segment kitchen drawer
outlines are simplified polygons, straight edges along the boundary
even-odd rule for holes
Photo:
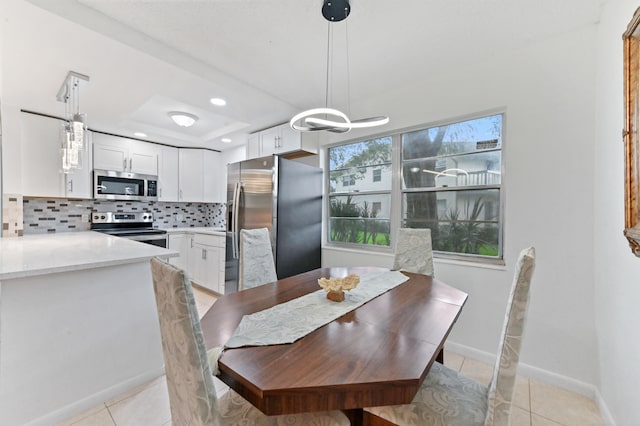
[[[225,236],[218,236],[214,235],[194,233],[193,236],[193,243],[195,244],[214,247],[223,248],[225,247]]]

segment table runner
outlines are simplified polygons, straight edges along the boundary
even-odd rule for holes
[[[258,312],[244,316],[234,333],[224,346],[228,348],[236,348],[244,346],[257,346],[292,343],[324,325],[355,309],[361,305],[408,280],[408,277],[397,271],[390,271],[382,273],[373,273],[362,276],[358,287],[345,293],[345,300],[341,302],[332,302],[326,298],[326,292],[322,289]]]
[[[388,271],[381,273],[372,273],[361,276],[358,287],[345,293],[345,300],[341,302],[334,302],[327,299],[326,292],[322,289],[258,312],[244,316],[233,334],[223,348],[214,348],[209,351],[209,359],[213,370],[217,372],[217,361],[223,350],[229,348],[237,348],[245,346],[259,346],[292,343],[312,332],[408,280],[408,277],[397,271]]]

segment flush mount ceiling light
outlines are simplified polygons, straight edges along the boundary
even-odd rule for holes
[[[190,127],[198,120],[197,116],[189,113],[183,112],[171,111],[173,112],[169,112],[169,115],[172,119],[178,126],[185,127]]]
[[[226,101],[224,99],[220,98],[211,98],[210,101],[211,104],[218,106],[224,106],[226,105]]]
[[[290,121],[290,127],[298,131],[317,131],[324,130],[336,133],[342,133],[347,132],[353,128],[365,128],[383,125],[389,123],[389,117],[383,116],[352,120],[344,113],[334,108],[329,108],[329,85],[332,59],[330,53],[333,49],[332,23],[343,21],[349,16],[351,9],[349,0],[324,0],[321,13],[328,22],[327,55],[327,69],[325,103],[325,108],[316,108],[301,112],[293,117]],[[347,71],[347,102],[351,102],[349,98],[350,93],[348,43],[348,33],[345,21],[345,43],[347,55],[346,59]]]
[[[60,141],[61,169],[63,173],[68,173],[73,169],[82,169],[82,157],[81,153],[86,149],[87,144],[86,140],[87,136],[86,114],[80,113],[80,88],[81,84],[89,81],[89,76],[84,75],[73,71],[69,71],[58,92],[56,97],[58,101],[65,103],[65,119],[60,130]]]
[[[140,132],[134,132],[134,136],[138,137],[145,138],[148,136],[146,133]]]
[[[223,138],[220,140],[224,143],[230,143],[233,141],[229,138]]]

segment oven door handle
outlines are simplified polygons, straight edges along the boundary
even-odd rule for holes
[[[130,240],[139,241],[160,240],[162,240],[167,238],[166,234],[149,234],[145,235],[133,235],[119,236]]]

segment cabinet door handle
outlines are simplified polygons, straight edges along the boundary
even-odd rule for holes
[[[70,179],[69,184],[69,192],[71,192],[72,194],[73,190],[73,179]]]
[[[126,171],[127,167],[127,160],[128,159],[124,158],[123,163],[123,170]]]
[[[208,250],[204,249],[202,251],[202,259],[205,260],[207,259],[207,251]]]
[[[132,158],[130,158],[129,161],[129,170],[132,171]]]
[[[181,188],[179,191],[179,198],[182,199],[183,199],[183,192]]]

